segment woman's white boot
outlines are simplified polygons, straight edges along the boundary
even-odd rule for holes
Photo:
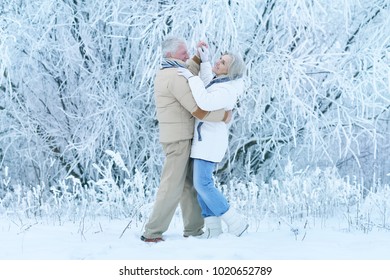
[[[221,217],[211,216],[210,217],[206,217],[204,218],[205,224],[205,231],[203,235],[202,234],[202,238],[210,239],[211,238],[215,238],[222,234],[222,230]]]
[[[243,217],[239,214],[238,214],[234,208],[230,207],[228,211],[221,216],[222,220],[227,224],[228,228],[228,232],[235,235],[239,237],[240,236],[247,230],[249,226],[248,224]]]

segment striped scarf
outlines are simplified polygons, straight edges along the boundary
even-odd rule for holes
[[[177,67],[185,68],[185,65],[178,63],[177,61],[164,59],[161,64],[161,68],[159,69],[174,68],[179,68]]]
[[[217,77],[213,78],[209,84],[205,87],[206,89],[212,85],[216,83],[221,83],[225,82],[230,81],[230,78],[229,77],[215,78]]]

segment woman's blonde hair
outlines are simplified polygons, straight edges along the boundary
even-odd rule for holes
[[[223,54],[225,55],[229,55],[231,58],[232,59],[230,64],[228,68],[228,77],[232,80],[240,78],[243,76],[246,69],[246,66],[241,56],[237,54],[229,52],[227,52]]]

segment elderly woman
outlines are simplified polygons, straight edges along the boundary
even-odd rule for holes
[[[228,145],[228,125],[224,122],[212,122],[202,121],[197,119],[195,125],[194,137],[191,149],[191,157],[194,161],[193,169],[194,186],[198,194],[198,199],[205,222],[206,228],[203,238],[210,238],[219,236],[222,232],[221,219],[227,224],[229,233],[240,236],[247,230],[248,225],[243,218],[231,207],[226,199],[223,195],[215,186],[213,178],[213,172],[216,166],[223,158],[226,152]],[[205,44],[197,49],[201,60],[199,76],[195,76],[188,70],[184,68],[178,68],[178,74],[185,77],[188,81],[190,87],[195,100],[201,109],[209,111],[220,109],[232,110],[236,103],[238,95],[242,94],[244,90],[244,84],[242,78],[246,66],[240,56],[232,53],[224,53],[212,67],[209,61],[208,46]]]

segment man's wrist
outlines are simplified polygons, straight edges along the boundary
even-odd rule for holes
[[[195,54],[192,58],[193,61],[199,65],[200,65],[202,61],[201,61],[200,57],[199,57],[196,55]]]

